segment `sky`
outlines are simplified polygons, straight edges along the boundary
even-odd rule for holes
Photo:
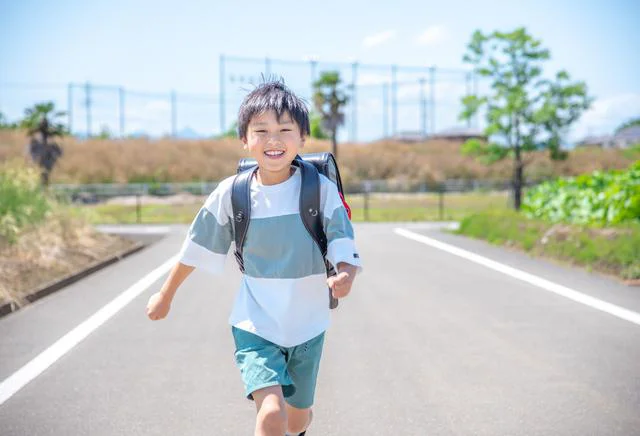
[[[395,131],[414,131],[422,128],[423,117],[427,119],[427,129],[437,131],[464,126],[457,118],[459,100],[466,88],[462,58],[473,31],[508,31],[523,26],[552,53],[544,68],[548,76],[563,68],[573,79],[585,81],[596,102],[569,134],[574,140],[588,134],[609,134],[623,121],[640,114],[640,1],[634,0],[507,0],[464,1],[398,0],[391,2],[332,0],[309,2],[282,0],[278,2],[239,1],[97,0],[20,1],[0,0],[0,110],[10,119],[19,118],[24,108],[38,101],[52,99],[62,111],[71,108],[74,131],[98,130],[104,125],[115,133],[122,127],[127,134],[137,131],[167,133],[174,121],[178,130],[187,129],[214,134],[222,128],[219,101],[221,89],[225,94],[224,129],[229,127],[243,95],[266,68],[264,58],[272,58],[270,71],[283,77],[285,82],[308,99],[312,59],[318,60],[320,71],[337,65],[348,83],[351,79],[351,63],[359,62],[356,126],[344,128],[343,138],[353,134],[357,140],[375,139],[392,129],[392,117],[384,113],[383,81],[389,81],[391,64],[399,65],[398,105]],[[436,77],[434,119],[420,112],[418,79],[425,74],[407,71],[402,66],[435,66],[440,72]],[[124,124],[120,126],[118,87],[126,89]],[[85,82],[91,83],[91,120],[87,120]],[[220,79],[220,55],[225,55],[224,88]],[[176,91],[176,114],[172,116],[172,90]],[[254,62],[236,61],[235,57],[258,59]],[[69,106],[68,83],[74,84]],[[278,63],[275,59],[299,62],[290,64]]]

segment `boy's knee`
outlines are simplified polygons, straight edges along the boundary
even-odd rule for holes
[[[286,410],[281,405],[276,402],[265,402],[260,409],[258,416],[259,426],[268,434],[284,434],[287,428],[287,417]]]

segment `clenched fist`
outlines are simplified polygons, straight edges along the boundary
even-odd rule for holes
[[[147,316],[152,320],[159,320],[165,318],[169,312],[171,304],[171,299],[161,292],[158,292],[151,296],[147,305]]]
[[[338,266],[338,274],[327,279],[327,284],[332,290],[333,298],[344,298],[349,294],[357,271],[357,267],[344,263],[340,263]]]

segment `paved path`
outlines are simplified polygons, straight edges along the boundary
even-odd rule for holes
[[[627,436],[640,435],[640,325],[425,244],[398,235],[393,228],[402,227],[505,264],[635,313],[640,313],[640,289],[626,287],[611,280],[444,233],[426,225],[359,224],[355,228],[365,268],[349,298],[342,301],[328,333],[317,393],[316,420],[308,435],[616,435]],[[250,435],[253,428],[254,408],[242,395],[242,385],[233,361],[233,349],[227,318],[239,277],[231,256],[226,277],[213,280],[197,270],[179,291],[168,319],[154,323],[146,319],[144,309],[149,295],[157,290],[164,275],[0,405],[0,432],[3,436],[86,435]],[[171,226],[169,235],[150,247],[20,311],[0,319],[0,383],[176,253],[186,230],[185,226]]]

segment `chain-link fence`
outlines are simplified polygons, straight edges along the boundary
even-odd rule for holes
[[[461,100],[464,95],[477,93],[479,85],[478,77],[470,71],[438,68],[434,66],[373,65],[369,64],[309,61],[286,61],[268,58],[261,59],[220,56],[220,125],[227,126],[234,118],[242,99],[255,83],[259,83],[262,75],[269,77],[283,77],[289,87],[312,104],[313,82],[319,78],[322,72],[338,71],[350,101],[345,109],[345,125],[339,136],[340,141],[366,141],[392,137],[418,138],[444,131],[454,131],[467,128],[478,128],[478,118],[467,122],[460,122]]]
[[[22,117],[24,109],[42,101],[54,101],[57,108],[67,112],[67,122],[72,133],[80,137],[101,135],[110,137],[163,136],[190,138],[217,136],[230,130],[233,126],[239,105],[244,97],[263,77],[282,77],[289,86],[312,106],[313,83],[325,71],[339,71],[349,102],[345,110],[345,124],[339,131],[339,141],[367,141],[391,137],[420,138],[440,132],[478,127],[478,118],[465,123],[459,120],[462,96],[478,92],[479,80],[471,72],[438,68],[434,66],[408,66],[310,61],[290,61],[268,58],[261,59],[220,56],[218,78],[213,78],[218,88],[218,94],[190,94],[169,90],[162,92],[144,92],[123,87],[90,83],[48,84],[0,83],[0,109],[9,120],[17,120]]]

